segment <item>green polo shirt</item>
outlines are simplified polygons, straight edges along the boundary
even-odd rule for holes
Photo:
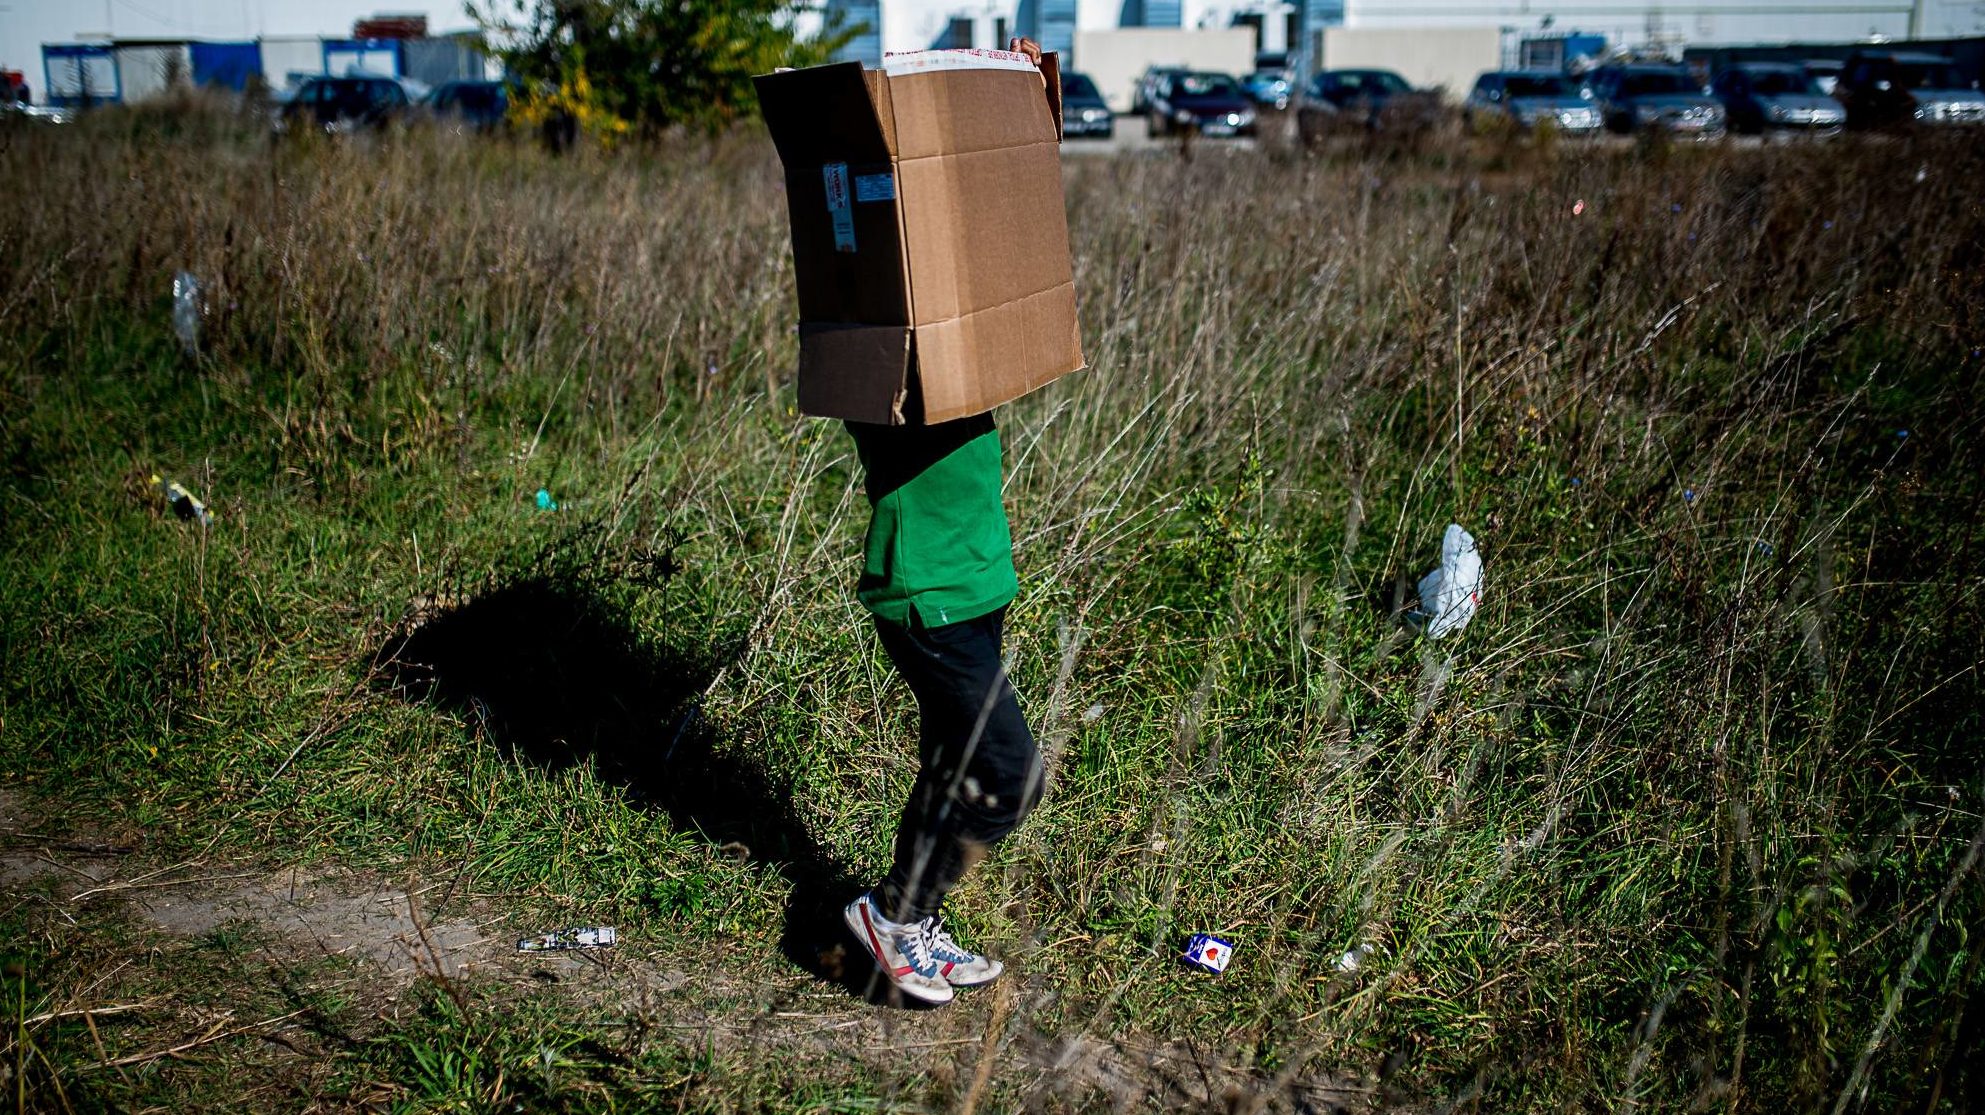
[[[1017,591],[1010,530],[1003,506],[1001,444],[990,413],[933,426],[894,427],[848,422],[863,466],[872,510],[857,595],[873,614],[899,624],[933,627],[979,618],[1011,602]]]

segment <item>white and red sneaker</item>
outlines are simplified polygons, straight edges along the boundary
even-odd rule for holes
[[[999,961],[964,949],[950,936],[939,917],[934,916],[922,922],[932,955],[940,962],[940,974],[954,988],[977,987],[991,982],[1004,972],[1004,965]]]
[[[910,923],[895,923],[884,917],[870,894],[865,893],[845,908],[844,918],[854,936],[872,956],[879,971],[903,994],[932,1005],[940,1005],[953,1000],[954,992],[943,972],[958,968],[954,962],[938,959],[933,950],[934,939],[929,927],[936,919]]]

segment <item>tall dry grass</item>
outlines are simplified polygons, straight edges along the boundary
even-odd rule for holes
[[[1979,146],[1934,138],[1748,149],[1450,147],[1436,151],[1069,158],[1067,196],[1090,369],[1002,412],[1022,594],[1013,619],[1014,670],[1054,767],[1049,802],[962,894],[956,918],[1027,973],[1000,1024],[1008,1032],[1185,1045],[1251,1084],[1247,1102],[1299,1106],[1328,1075],[1363,1070],[1373,1094],[1496,1108],[1959,1108],[1976,1094],[1980,800],[1979,345],[1985,342]],[[777,160],[757,136],[572,159],[424,135],[272,146],[252,130],[106,120],[65,132],[9,133],[0,160],[33,197],[0,213],[0,364],[10,473],[8,767],[60,771],[70,794],[155,812],[192,799],[278,853],[326,833],[345,857],[415,856],[475,833],[474,870],[533,900],[644,919],[658,934],[770,941],[795,880],[722,860],[606,783],[555,784],[495,762],[477,729],[356,689],[335,747],[223,753],[243,731],[298,739],[318,707],[296,696],[364,679],[378,635],[416,595],[500,588],[545,551],[576,547],[639,637],[720,657],[696,707],[787,800],[798,828],[851,881],[874,873],[909,774],[909,718],[848,597],[861,493],[843,434],[792,414],[792,301]],[[1487,557],[1486,604],[1465,637],[1431,645],[1398,623],[1448,521],[1469,525]],[[164,549],[115,479],[163,460],[199,478],[229,526],[196,554]],[[1173,1103],[1203,1095],[1175,1079],[1132,1096],[1011,1058],[988,1072],[1002,1103]],[[176,268],[207,283],[201,353],[176,352],[162,298]],[[192,695],[81,680],[164,648],[199,685]],[[1223,931],[1243,950],[1222,981],[1182,973],[1168,957],[1192,930]],[[906,1102],[946,1102],[951,1085],[869,1067],[857,1088]],[[191,605],[130,584],[134,561],[198,575]],[[182,757],[164,774],[106,755],[130,741],[170,742]],[[155,607],[176,618],[140,640],[109,618]],[[539,486],[566,505],[556,520],[528,510]],[[706,1100],[743,1079],[705,1068]]]

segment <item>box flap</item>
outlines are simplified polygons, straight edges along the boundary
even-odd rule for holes
[[[807,323],[910,324],[908,278],[896,178],[888,162],[813,165],[787,168],[786,188],[800,317]]]
[[[1058,149],[1051,132],[1043,140],[1026,146],[901,162],[898,167],[913,325],[942,321],[981,308],[1014,301],[1068,282],[1071,266]],[[1032,101],[1043,131],[1047,126],[1039,98]]]
[[[1058,52],[1044,52],[1039,68],[1045,80],[1045,91],[1051,117],[1055,124],[1057,139],[1064,138],[1062,94]]]
[[[863,72],[864,81],[887,148],[892,153],[897,150],[897,141],[894,123],[893,108],[890,98],[888,81],[883,71],[866,68]]]
[[[1058,131],[1043,93],[1044,77],[1040,70],[979,69],[920,72],[888,79],[897,156],[904,161],[1058,141]]]
[[[882,162],[890,158],[890,150],[859,61],[760,75],[753,79],[763,115],[781,159],[789,173],[830,162]]]
[[[1053,289],[946,321],[917,326],[915,330],[915,391],[921,398],[921,421],[933,424],[988,411],[1083,367],[1073,282],[1066,282]]]
[[[902,425],[916,416],[906,416],[904,406],[909,387],[912,333],[906,326],[853,326],[802,322],[800,329],[800,353],[798,373],[798,403],[802,414],[886,425]]]

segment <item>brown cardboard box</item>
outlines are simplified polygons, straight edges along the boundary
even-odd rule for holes
[[[800,315],[799,406],[805,414],[892,425],[935,423],[981,413],[1083,367],[1059,160],[1060,92],[1055,57],[1047,54],[1039,69],[1006,52],[927,52],[891,58],[880,71],[852,62],[765,75],[755,79],[762,110],[784,165]]]

